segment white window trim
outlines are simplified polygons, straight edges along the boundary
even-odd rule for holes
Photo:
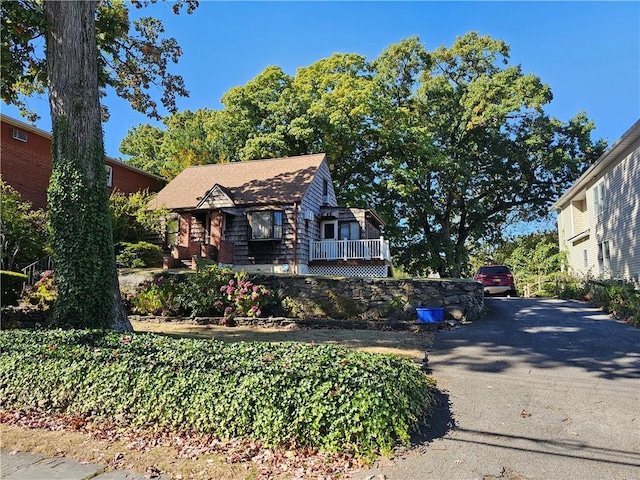
[[[607,208],[606,197],[606,192],[604,180],[603,180],[596,184],[593,191],[594,197],[594,209],[596,216],[597,216],[605,212]]]
[[[28,139],[28,134],[25,132],[21,130],[17,129],[14,128],[12,132],[12,138],[19,141],[24,142],[26,143]]]
[[[113,185],[113,167],[109,165],[105,165],[105,168],[107,177],[106,181],[107,185],[107,187],[112,187]]]
[[[326,241],[333,241],[338,240],[339,233],[338,228],[338,220],[336,219],[334,220],[323,220],[321,223],[321,240]],[[325,225],[328,224],[333,224],[334,226],[334,238],[326,238],[325,235]]]
[[[611,269],[611,262],[610,241],[603,241],[598,244],[598,265],[600,274],[606,274],[610,273]]]

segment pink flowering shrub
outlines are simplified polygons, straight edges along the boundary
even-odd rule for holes
[[[227,284],[221,287],[220,291],[225,295],[226,301],[226,305],[224,310],[223,323],[227,325],[231,325],[235,316],[259,317],[262,312],[261,308],[265,305],[272,293],[265,287],[261,285],[255,285],[251,281],[247,280],[241,275],[236,275],[236,279],[231,279]]]
[[[215,266],[211,266],[191,274],[177,274],[163,273],[142,284],[133,291],[124,293],[125,303],[131,313],[144,315],[212,316],[222,316],[224,324],[231,325],[235,316],[259,317],[272,294],[263,285],[255,285],[246,279],[246,275],[242,273],[235,273],[231,270]]]

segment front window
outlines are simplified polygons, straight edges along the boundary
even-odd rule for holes
[[[260,211],[250,213],[250,223],[251,231],[250,238],[254,240],[277,239],[281,239],[283,236],[283,211]]]
[[[179,221],[177,218],[167,219],[166,226],[166,241],[167,245],[177,245],[179,240]]]

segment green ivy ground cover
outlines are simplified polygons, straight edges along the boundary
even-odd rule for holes
[[[395,446],[408,443],[410,433],[418,428],[435,403],[433,381],[411,362],[396,357],[359,352],[332,345],[245,343],[223,343],[215,340],[177,339],[151,334],[125,334],[104,331],[66,330],[31,331],[9,330],[0,332],[0,406],[4,409],[42,410],[86,417],[110,419],[118,418],[135,427],[194,431],[213,434],[222,439],[245,438],[260,440],[267,446],[316,447],[325,452],[347,452],[363,457],[390,453]]]

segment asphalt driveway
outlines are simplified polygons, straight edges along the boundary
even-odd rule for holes
[[[431,429],[417,442],[419,446],[400,458],[380,461],[372,470],[358,472],[353,478],[465,480],[469,479],[558,480],[589,480],[640,479],[640,330],[608,317],[598,310],[577,302],[549,299],[487,298],[487,314],[477,322],[438,333],[434,347],[429,354],[429,365],[444,393],[441,408],[431,422]]]

